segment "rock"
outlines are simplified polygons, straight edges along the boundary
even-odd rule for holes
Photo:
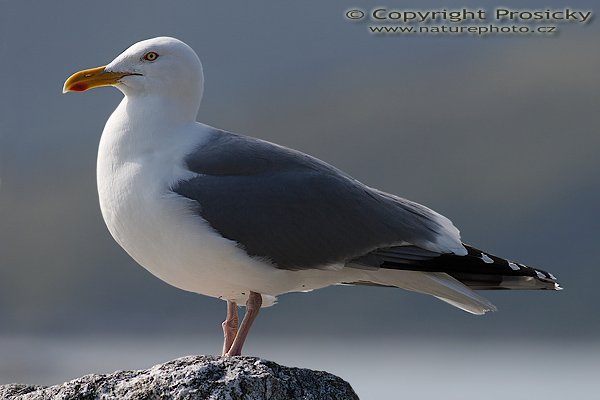
[[[318,399],[359,399],[349,384],[338,377],[326,372],[282,366],[273,362],[246,356],[229,358],[210,356],[187,356],[140,371],[118,371],[111,374],[89,375],[58,385],[47,387],[13,384],[0,386],[0,399],[27,400],[59,399],[63,400],[128,399],[164,399],[257,400],[261,399],[278,400],[303,399],[307,400]]]

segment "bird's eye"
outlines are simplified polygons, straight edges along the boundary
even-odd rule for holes
[[[155,52],[147,52],[143,57],[144,60],[149,61],[154,61],[160,56]]]

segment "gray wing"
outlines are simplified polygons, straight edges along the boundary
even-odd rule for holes
[[[175,193],[198,202],[195,211],[221,235],[238,243],[251,256],[268,259],[278,268],[295,270],[325,267],[332,264],[343,263],[378,248],[407,243],[441,253],[448,253],[461,248],[458,230],[445,218],[423,206],[370,188],[324,162],[300,152],[257,139],[216,130],[207,142],[186,157],[185,161],[189,170],[199,174],[191,179],[178,182],[172,189]]]

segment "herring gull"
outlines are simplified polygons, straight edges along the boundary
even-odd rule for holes
[[[200,59],[189,46],[175,38],[159,37],[135,43],[106,66],[74,73],[64,84],[64,92],[78,92],[101,86],[114,86],[125,94],[123,99],[107,121],[101,137],[97,163],[97,182],[102,215],[111,234],[133,259],[157,277],[176,287],[227,301],[227,317],[223,323],[224,339],[222,355],[240,355],[244,342],[260,308],[274,304],[277,296],[289,292],[305,292],[335,284],[389,286],[431,295],[472,314],[482,314],[496,309],[492,303],[474,291],[482,289],[561,289],[552,274],[501,258],[463,243],[458,230],[449,219],[422,205],[367,186],[329,164],[301,152],[258,139],[221,130],[195,121],[203,91],[203,73]],[[238,325],[237,305],[246,303],[244,320]]]

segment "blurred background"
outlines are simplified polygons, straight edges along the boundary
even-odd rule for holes
[[[559,34],[552,36],[385,36],[368,34],[368,23],[346,21],[344,11],[353,8],[370,10],[377,6],[406,9],[523,7],[522,2],[434,1],[388,2],[372,1],[222,1],[218,2],[160,1],[52,1],[0,1],[1,62],[0,129],[0,383],[56,384],[85,374],[144,368],[187,354],[212,354],[220,352],[225,302],[172,288],[136,265],[108,234],[98,209],[95,176],[96,150],[105,121],[121,99],[120,91],[107,87],[83,94],[61,95],[63,81],[74,71],[106,64],[132,43],[155,36],[170,35],[187,42],[203,60],[206,84],[199,120],[220,128],[255,136],[304,151],[339,167],[366,184],[422,203],[449,217],[461,230],[464,241],[495,254],[553,272],[566,290],[559,292],[485,292],[500,310],[482,317],[472,316],[430,297],[392,289],[360,287],[333,287],[310,293],[282,295],[277,306],[263,310],[250,336],[245,352],[289,365],[327,370],[349,380],[362,399],[396,396],[413,399],[439,398],[488,399],[563,398],[574,393],[598,393],[600,370],[600,252],[600,156],[600,55],[598,22],[558,24]],[[563,9],[567,3],[552,0],[527,2],[529,9]],[[569,8],[590,10],[595,2],[572,0]]]

